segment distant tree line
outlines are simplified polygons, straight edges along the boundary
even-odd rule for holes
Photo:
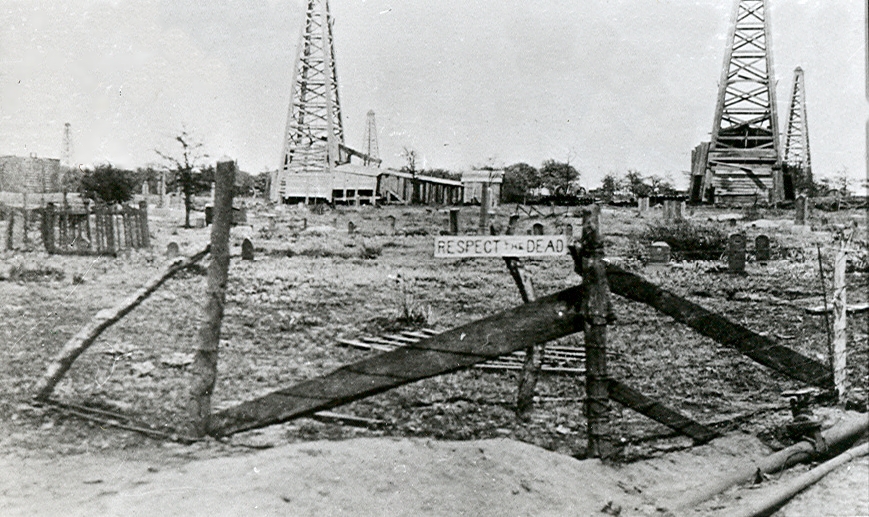
[[[551,159],[543,162],[539,169],[523,162],[517,163],[504,168],[504,176],[501,191],[502,202],[509,203],[526,203],[534,201],[543,196],[545,191],[548,195],[557,196],[571,196],[577,194],[580,190],[577,184],[580,177],[579,171],[568,162],[559,162]]]

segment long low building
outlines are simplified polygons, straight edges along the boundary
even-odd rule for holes
[[[448,179],[422,175],[417,175],[401,171],[387,170],[381,172],[378,189],[382,202],[387,203],[441,205],[454,205],[462,203],[463,193],[463,186],[462,182]]]

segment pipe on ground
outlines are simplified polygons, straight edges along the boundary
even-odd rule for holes
[[[783,485],[770,490],[767,494],[763,494],[762,499],[732,514],[733,517],[759,517],[769,515],[806,488],[817,482],[829,473],[853,459],[869,454],[869,443],[864,443],[826,462]]]
[[[688,510],[714,497],[732,486],[749,482],[757,477],[758,473],[767,474],[783,470],[798,463],[817,458],[819,453],[814,444],[808,441],[801,441],[792,446],[760,459],[752,461],[748,464],[706,486],[689,492],[688,496],[674,502],[668,509],[672,515],[683,515]],[[869,414],[860,414],[848,417],[845,421],[823,432],[822,436],[830,454],[847,449],[869,430]]]

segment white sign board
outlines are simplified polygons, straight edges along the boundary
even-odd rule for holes
[[[539,257],[566,255],[568,243],[565,235],[529,235],[527,236],[439,236],[435,238],[435,258],[492,257]]]

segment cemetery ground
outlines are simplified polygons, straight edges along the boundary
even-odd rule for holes
[[[321,419],[303,419],[235,435],[223,441],[175,442],[170,438],[185,435],[190,360],[196,343],[205,290],[205,265],[195,266],[175,276],[83,353],[54,393],[61,401],[125,414],[167,437],[151,437],[31,403],[33,385],[62,345],[98,312],[126,297],[167,266],[166,245],[177,241],[182,254],[193,255],[208,243],[209,228],[182,229],[183,211],[151,208],[152,250],[111,257],[49,256],[41,252],[0,252],[0,344],[0,514],[123,514],[132,507],[151,513],[249,514],[254,506],[268,514],[519,515],[595,514],[652,515],[663,501],[746,460],[792,443],[781,429],[791,416],[782,391],[804,387],[704,337],[648,307],[612,296],[617,320],[609,329],[609,371],[643,392],[725,435],[700,448],[635,412],[613,405],[612,427],[622,450],[614,469],[584,458],[586,443],[582,375],[542,375],[533,414],[527,422],[514,416],[517,372],[474,368],[417,382],[333,410],[366,419],[362,427]],[[522,303],[502,259],[434,259],[433,237],[448,227],[447,212],[426,207],[338,208],[316,213],[304,207],[269,208],[248,200],[248,224],[233,228],[231,262],[213,407],[220,409],[324,373],[373,353],[342,346],[337,341],[424,328],[446,330]],[[771,237],[773,259],[764,265],[749,259],[745,275],[727,273],[725,260],[677,261],[665,266],[646,266],[640,237],[647,225],[661,219],[660,209],[638,215],[635,208],[603,208],[601,220],[607,256],[669,290],[820,361],[827,361],[825,319],[804,309],[823,304],[816,243],[822,248],[828,304],[832,273],[832,229],[860,222],[853,246],[863,251],[847,274],[849,305],[867,301],[865,211],[816,212],[811,228],[792,225],[793,211],[751,211],[698,208],[686,217],[729,231],[745,230],[750,244],[761,232]],[[816,496],[784,509],[786,515],[814,515],[811,505],[869,505],[861,489],[869,464],[865,457],[814,488]],[[869,352],[866,312],[848,316],[848,411],[866,411]],[[580,283],[567,255],[525,262],[539,296]],[[533,217],[522,216],[517,233],[525,234],[536,221],[555,234],[569,223],[578,235],[581,223],[573,208],[545,208]],[[461,210],[460,229],[476,228],[479,208]],[[845,408],[817,409],[827,427],[843,417]],[[254,242],[255,261],[240,260],[242,238]],[[505,205],[490,218],[503,229],[514,207]],[[560,340],[581,347],[582,333]]]

